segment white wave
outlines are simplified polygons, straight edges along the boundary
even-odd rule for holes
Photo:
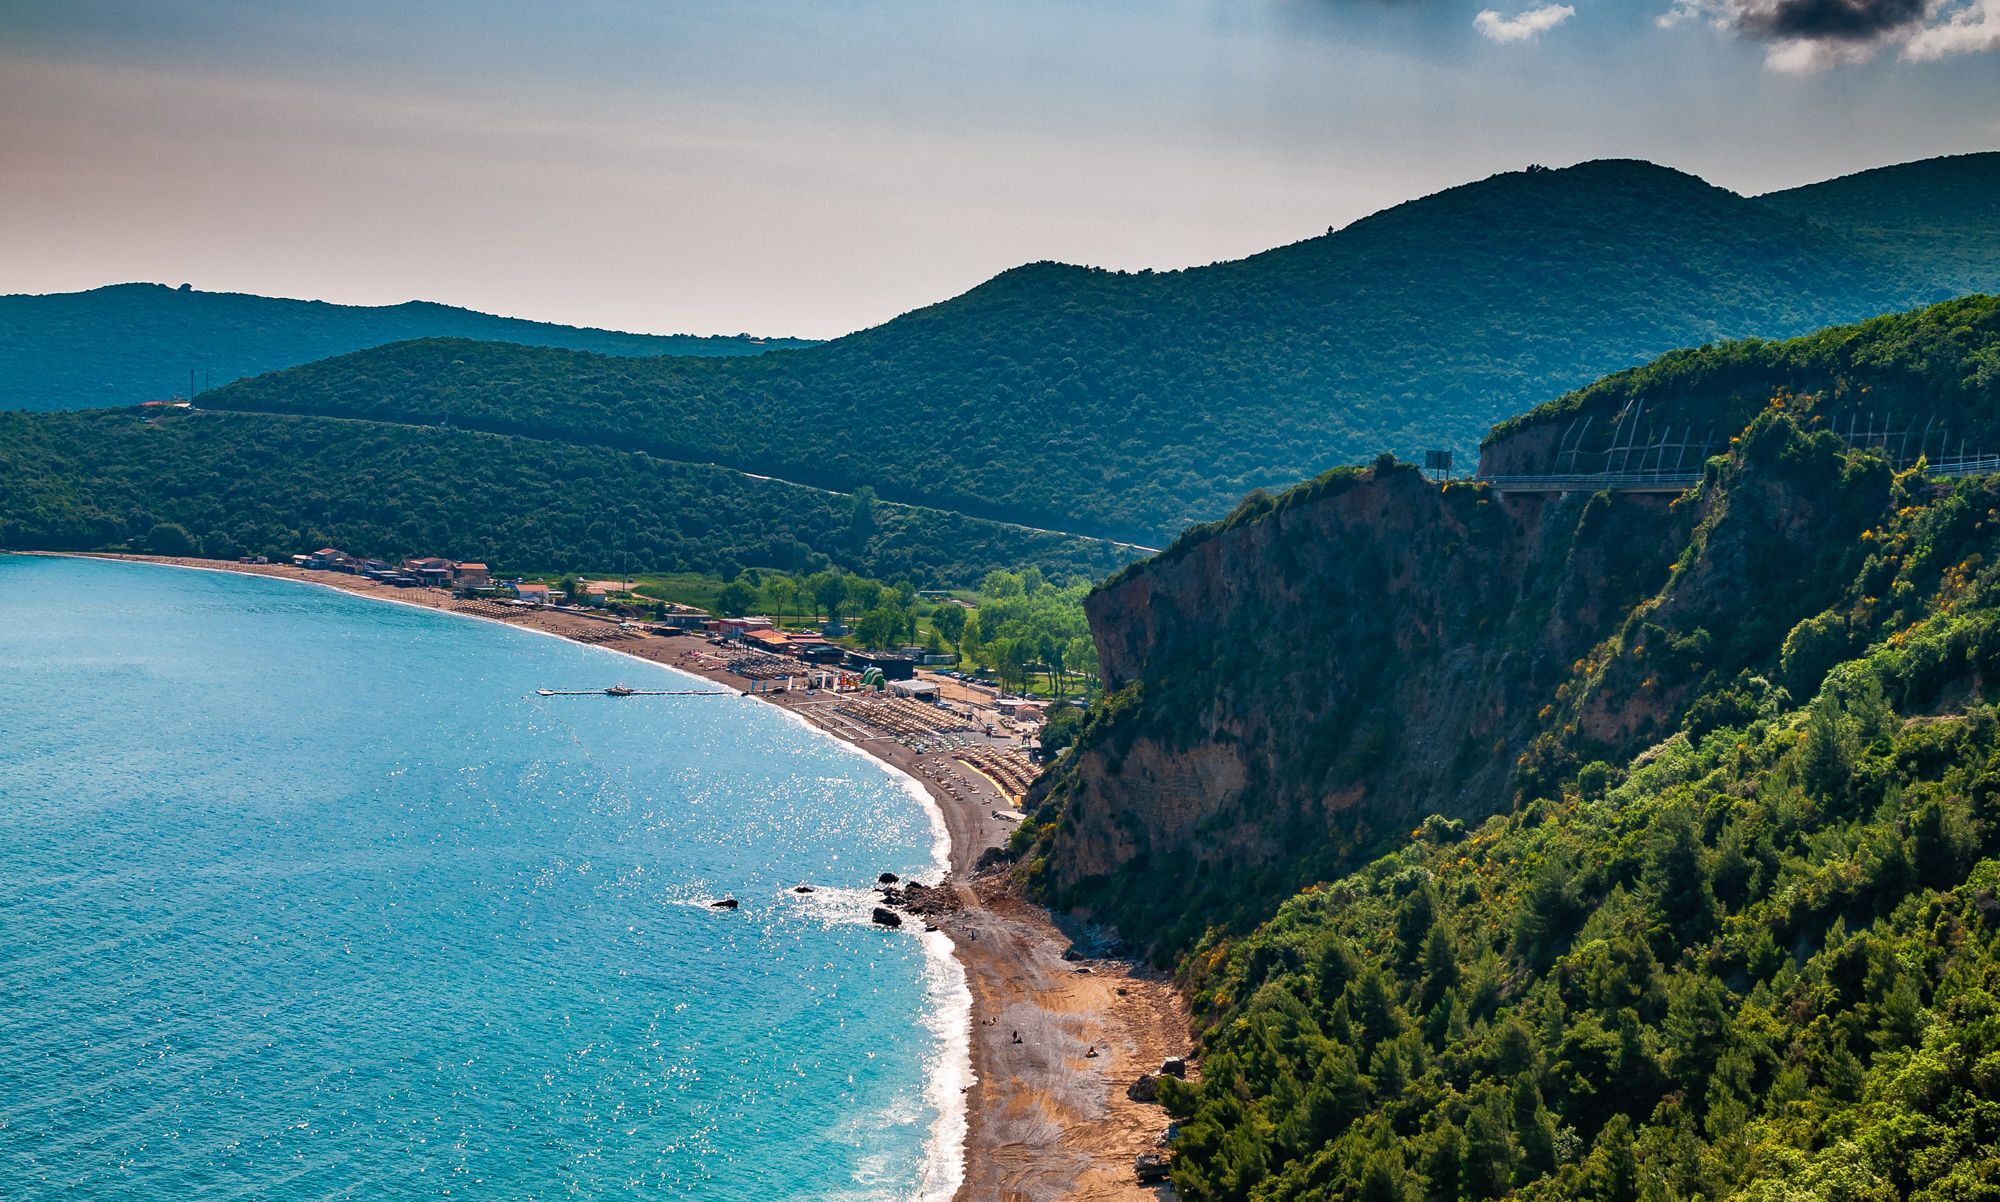
[[[927,956],[926,988],[931,1002],[924,1021],[935,1046],[925,1073],[925,1096],[936,1116],[923,1161],[916,1202],[949,1202],[963,1182],[968,1124],[967,1094],[975,1081],[970,1057],[972,997],[964,968],[955,955],[949,936],[939,931],[918,934]]]

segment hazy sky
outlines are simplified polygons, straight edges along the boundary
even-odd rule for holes
[[[2000,147],[2000,0],[1217,0],[733,0],[590,3],[250,0],[0,0],[0,292],[64,291],[133,279],[359,303],[433,299],[505,314],[634,330],[835,335],[960,292],[1009,265],[1049,258],[1123,268],[1188,266],[1291,242],[1405,199],[1502,170],[1610,156],[1651,158],[1749,193],[1923,156]]]

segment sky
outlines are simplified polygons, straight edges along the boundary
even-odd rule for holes
[[[1045,258],[1124,269],[1186,267],[1289,243],[1436,190],[1507,170],[1609,157],[1650,158],[1748,194],[1933,155],[2000,148],[2000,0],[793,0],[522,3],[511,0],[0,0],[0,293],[69,291],[132,279],[369,305],[423,298],[519,317],[641,331],[832,337],[957,294],[1008,267]]]

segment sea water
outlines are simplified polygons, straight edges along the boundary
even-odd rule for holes
[[[942,947],[867,922],[875,875],[934,872],[943,835],[908,780],[767,705],[732,697],[539,697],[537,688],[705,688],[691,676],[547,636],[279,580],[130,564],[0,556],[0,1198],[904,1199],[947,1195],[956,1179],[954,1118],[964,1035],[964,982]]]

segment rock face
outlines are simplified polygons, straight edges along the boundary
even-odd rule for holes
[[[1113,925],[1160,957],[1189,945],[1212,925],[1245,927],[1299,887],[1335,877],[1407,838],[1430,817],[1475,820],[1551,791],[1583,762],[1636,750],[1674,727],[1704,681],[1742,679],[1748,704],[1792,625],[1821,611],[1854,574],[1858,533],[1885,515],[1891,493],[1887,467],[1849,464],[1844,444],[1812,420],[1775,411],[1752,421],[1694,495],[1513,493],[1429,483],[1408,466],[1335,471],[1274,501],[1247,502],[1228,523],[1195,531],[1160,556],[1113,577],[1086,601],[1108,691],[1070,753],[1029,792],[1037,831],[1027,870],[1056,904]],[[1512,439],[1547,441],[1546,424],[1574,420],[1568,412],[1518,424],[1487,453],[1505,459]],[[1463,832],[1449,822],[1424,826],[1424,838],[1459,838]],[[1815,690],[1817,676],[1786,684]]]
[[[1639,599],[1658,588],[1690,521],[1659,497],[1497,499],[1471,487],[1441,490],[1408,467],[1333,472],[1254,513],[1248,502],[1224,529],[1193,533],[1165,553],[1110,580],[1086,601],[1109,699],[1063,765],[1039,781],[1027,804],[1061,811],[1058,831],[1045,841],[1044,882],[1056,903],[1108,921],[1155,952],[1188,942],[1211,922],[1249,921],[1276,899],[1401,837],[1428,814],[1477,817],[1509,805],[1509,768],[1536,732],[1537,712],[1567,672]]]

